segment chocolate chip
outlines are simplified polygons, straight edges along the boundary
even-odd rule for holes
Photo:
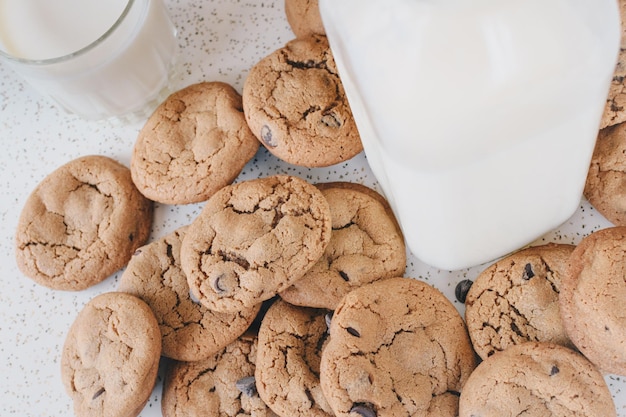
[[[468,279],[467,279],[460,281],[457,285],[455,289],[455,296],[458,301],[462,303],[465,303],[467,295],[470,289],[473,284],[473,281]]]
[[[269,126],[265,125],[264,125],[261,130],[261,137],[263,142],[269,147],[270,147],[274,148],[278,146],[278,144],[274,138],[271,130]]]
[[[349,327],[345,330],[347,330],[347,332],[353,336],[358,337],[360,337],[360,335],[359,331],[353,328],[353,327]]]
[[[221,274],[219,275],[213,279],[212,284],[213,288],[218,294],[222,294],[226,293],[228,289],[225,284],[226,277],[225,274]]]
[[[550,372],[550,376],[553,376],[559,373],[560,372],[559,368],[555,365],[553,365]]]
[[[92,400],[94,400],[101,396],[101,395],[105,393],[105,388],[103,387],[93,394]]]
[[[362,417],[376,417],[377,415],[373,405],[368,403],[359,403],[361,404],[356,404],[350,409],[350,413],[354,413]]]
[[[347,273],[343,271],[339,271],[339,274],[344,281],[349,282],[349,277]]]
[[[529,280],[535,276],[535,274],[530,263],[527,263],[524,268],[524,272],[522,278],[525,280]]]
[[[334,128],[338,128],[342,126],[342,121],[333,113],[330,113],[323,115],[321,119],[321,122],[328,127]]]
[[[254,376],[245,377],[237,380],[235,384],[237,389],[241,392],[247,396],[251,398],[257,395],[256,381]]]

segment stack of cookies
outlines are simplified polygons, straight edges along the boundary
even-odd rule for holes
[[[241,94],[222,82],[198,82],[171,95],[155,111],[138,135],[128,168],[105,156],[89,155],[67,163],[43,180],[25,204],[16,235],[16,257],[23,273],[40,284],[58,290],[83,290],[125,267],[117,291],[99,295],[86,304],[70,328],[61,358],[62,378],[78,416],[97,415],[136,416],[141,412],[156,382],[159,363],[165,368],[161,408],[164,416],[374,416],[581,415],[615,416],[615,408],[601,372],[626,373],[626,321],[619,302],[626,294],[626,208],[619,198],[626,150],[626,125],[621,125],[618,93],[607,106],[607,127],[600,134],[584,195],[617,226],[591,234],[578,245],[549,244],[525,249],[495,262],[472,281],[460,282],[458,298],[466,306],[464,318],[439,290],[417,279],[405,277],[406,251],[402,232],[385,198],[371,188],[348,182],[313,184],[297,176],[281,175],[235,182],[244,167],[262,146],[287,163],[305,167],[322,167],[346,161],[363,150],[322,26],[316,0],[287,0],[284,8],[296,38],[252,67]],[[203,204],[200,214],[187,225],[148,243],[154,204]]]
[[[606,372],[626,376],[626,323],[622,300],[626,295],[626,227],[616,226],[597,231],[586,237],[576,246],[554,243],[523,249],[496,262],[480,273],[464,295],[465,318],[474,349],[482,361],[465,385],[460,398],[460,416],[489,415],[573,415],[616,416],[616,410],[603,376]]]

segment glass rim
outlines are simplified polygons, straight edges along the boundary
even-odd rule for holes
[[[120,15],[116,20],[102,35],[92,42],[85,46],[73,52],[61,56],[43,59],[33,59],[18,57],[7,52],[0,47],[0,57],[3,57],[11,61],[29,65],[36,65],[41,66],[54,64],[64,62],[76,57],[84,54],[90,51],[110,37],[110,36],[122,23],[136,0],[128,0],[124,9]]]

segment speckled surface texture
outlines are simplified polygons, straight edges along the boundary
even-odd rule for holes
[[[96,295],[117,289],[120,271],[92,288],[76,293],[50,290],[23,276],[17,268],[14,253],[14,233],[20,212],[29,194],[46,175],[65,162],[86,154],[103,154],[129,166],[132,148],[143,122],[118,127],[106,122],[88,122],[66,114],[27,86],[7,67],[0,64],[0,262],[0,356],[0,416],[71,416],[71,399],[63,390],[60,374],[60,353],[69,327],[82,307]],[[249,70],[256,62],[294,37],[285,17],[283,0],[165,0],[179,31],[180,56],[178,70],[173,79],[175,89],[200,81],[222,81],[232,84],[240,93]],[[299,176],[312,182],[349,181],[380,189],[362,153],[347,162],[325,168],[305,169],[286,164],[262,149],[244,168],[237,181],[282,173]],[[550,232],[534,243],[556,242],[576,244],[591,231],[609,226],[608,222],[583,200],[579,210],[557,230]],[[456,283],[464,279],[474,279],[486,266],[451,272],[430,268],[408,254],[406,276],[423,279],[441,289],[461,312],[464,307],[453,297]],[[151,240],[161,237],[192,221],[199,214],[202,204],[176,206],[156,204]],[[606,379],[616,400],[618,415],[626,417],[626,383],[623,378],[607,374]],[[160,416],[161,375],[142,416]]]

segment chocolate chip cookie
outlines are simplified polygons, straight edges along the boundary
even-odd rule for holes
[[[293,40],[260,61],[251,68],[243,88],[243,103],[245,116],[252,131],[262,144],[275,156],[291,164],[307,167],[318,167],[327,166],[348,160],[362,151],[362,144],[326,37],[319,34]]]
[[[475,350],[481,358],[485,359],[496,352],[526,341],[537,341],[552,342],[573,348],[562,323],[559,306],[559,291],[569,258],[575,246],[563,244],[547,244],[524,249],[503,258],[485,269],[475,280],[466,296],[465,305],[465,317],[469,333]]]
[[[601,374],[586,358],[570,349],[556,344],[536,342],[526,342],[495,353],[480,364],[466,382],[460,397],[460,417],[490,416],[567,417],[601,416],[606,417],[616,416],[616,412],[610,392]]]
[[[231,86],[221,82],[202,82],[189,86],[170,95],[154,112],[141,130],[133,149],[131,164],[132,177],[139,190],[150,199],[167,204],[185,204],[205,201],[218,190],[231,182],[238,176],[245,165],[255,154],[259,147],[259,143],[248,127],[243,112],[241,95]]]
[[[387,201],[373,189],[359,184],[344,182],[336,182],[317,185],[329,203],[332,221],[332,232],[330,242],[320,260],[298,281],[279,295],[292,304],[333,310],[345,294],[355,288],[380,279],[402,276],[406,268],[406,250],[402,233]]]
[[[277,417],[258,396],[254,379],[257,342],[256,338],[244,335],[211,357],[204,360],[193,362],[172,362],[165,373],[161,405],[163,417],[176,417],[180,416],[193,417],[209,416],[232,417]]]
[[[285,0],[284,4],[287,20],[296,37],[304,37],[315,34],[325,35],[325,31],[321,17],[318,2],[318,0]]]
[[[127,167],[108,157],[99,155],[90,155],[75,159],[56,169],[40,182],[28,198],[22,210],[15,234],[16,260],[21,271],[36,282],[51,289],[79,291],[99,283],[124,266],[137,248],[145,243],[149,235],[153,217],[153,204],[138,191],[132,181],[130,171]]]
[[[158,324],[149,306],[140,299],[132,295],[119,292],[109,292],[97,296],[89,301],[79,313],[70,328],[63,347],[61,359],[61,375],[63,383],[74,404],[74,412],[76,416],[101,416],[134,417],[138,415],[145,405],[156,382],[161,350],[161,337]]]
[[[616,226],[626,226],[626,157],[626,122],[603,129],[599,132],[588,173],[584,190],[584,195],[594,207],[605,217]]]
[[[626,87],[625,83],[626,75],[626,0],[619,0],[619,6],[621,22],[621,44],[617,62],[610,87],[607,100],[603,114],[600,127],[603,128],[621,123],[626,122]]]
[[[330,324],[330,339],[322,353],[320,368],[322,389],[336,416],[417,415],[457,416],[458,401],[463,385],[476,365],[476,359],[464,322],[456,309],[440,291],[424,282],[409,278],[391,278],[362,286],[347,294],[336,309]]]
[[[269,309],[263,319],[258,336],[259,344],[255,374],[257,388],[260,396],[271,409],[281,416],[307,416],[328,417],[334,415],[322,391],[319,378],[320,357],[328,335],[326,321],[327,310],[293,306],[279,299]]]
[[[260,304],[234,313],[213,312],[191,298],[187,279],[180,266],[180,249],[182,240],[188,227],[185,226],[138,249],[131,259],[120,280],[119,291],[128,292],[141,298],[151,307],[159,324],[162,336],[162,356],[182,361],[195,361],[205,359],[221,350],[242,335],[254,320],[259,310]]]
[[[271,298],[297,281],[317,262],[328,244],[331,233],[331,220],[328,202],[315,186],[295,176],[277,175],[269,177],[245,181],[225,187],[210,198],[185,235],[181,248],[181,264],[192,292],[201,303],[211,310],[229,312],[236,312],[253,306]]]
[[[574,345],[593,363],[604,372],[622,375],[626,375],[626,317],[624,311],[624,302],[626,295],[626,227],[622,226],[599,230],[583,238],[571,255],[569,265],[562,281],[560,300],[560,306],[564,325]]]

